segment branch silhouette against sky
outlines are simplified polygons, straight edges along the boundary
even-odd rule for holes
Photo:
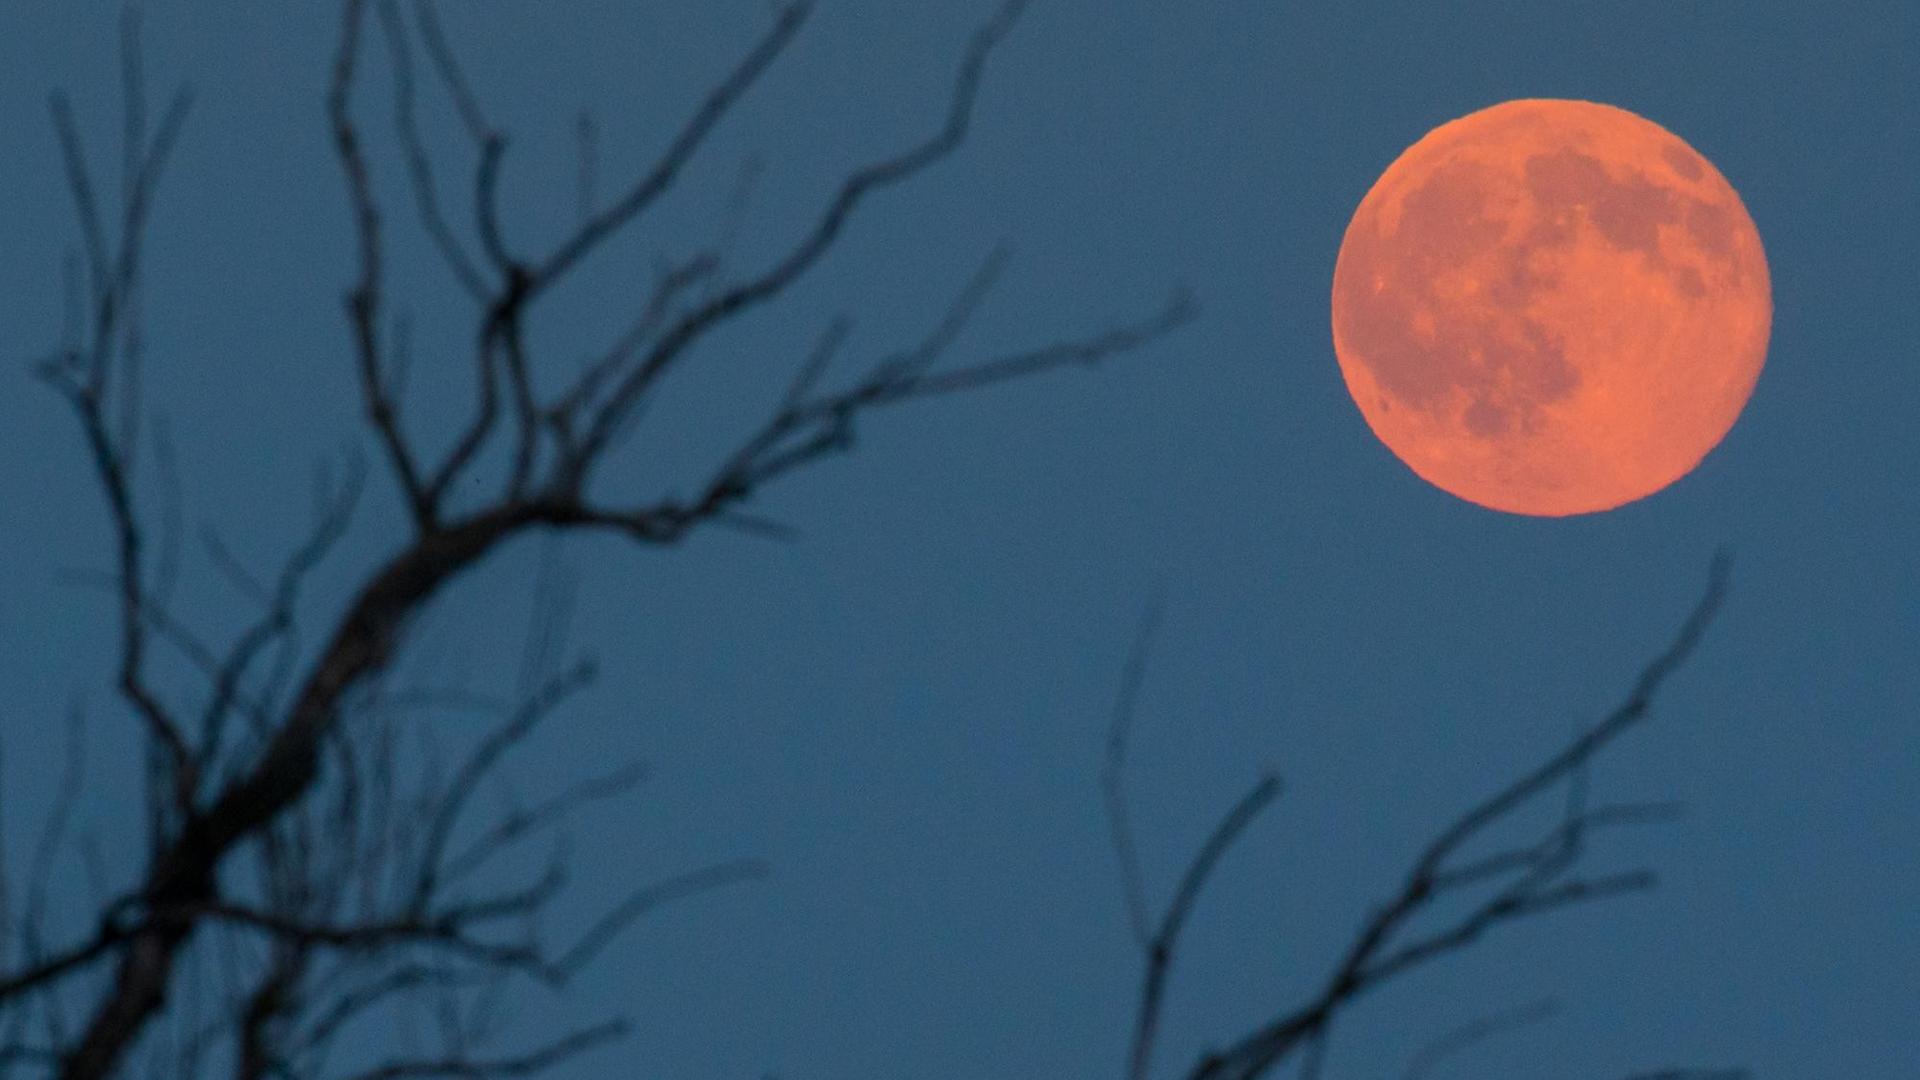
[[[634,1032],[635,1020],[586,1004],[571,1025],[531,1039],[500,1037],[511,998],[531,988],[560,995],[634,925],[667,905],[772,877],[779,852],[734,854],[626,884],[615,900],[584,916],[565,904],[580,861],[566,827],[589,807],[630,796],[649,774],[642,762],[593,762],[580,780],[488,807],[481,798],[595,680],[597,665],[568,646],[576,579],[555,557],[544,561],[513,695],[410,682],[399,669],[430,607],[516,540],[597,533],[660,549],[718,528],[781,544],[798,534],[758,498],[779,483],[851,450],[868,416],[1150,352],[1199,314],[1187,290],[1113,300],[1121,315],[1002,351],[971,352],[965,338],[993,302],[1013,255],[1006,241],[984,243],[921,336],[863,356],[853,347],[854,312],[794,313],[777,305],[835,255],[862,214],[963,151],[1002,43],[1021,26],[1025,0],[995,5],[960,48],[942,101],[917,138],[851,168],[767,261],[751,265],[732,249],[746,199],[773,178],[752,164],[707,246],[665,257],[619,333],[578,362],[540,354],[529,328],[558,289],[606,267],[605,249],[644,230],[715,136],[807,29],[813,3],[776,3],[648,165],[630,176],[602,176],[599,125],[585,112],[576,121],[576,223],[556,236],[514,236],[503,189],[517,146],[459,57],[429,0],[343,0],[323,116],[353,235],[341,306],[372,462],[353,455],[316,469],[307,532],[275,567],[251,568],[214,529],[189,538],[175,456],[145,389],[170,373],[150,360],[142,330],[150,224],[195,100],[182,88],[153,110],[134,12],[121,27],[118,135],[102,141],[63,93],[49,107],[76,229],[60,343],[35,369],[78,424],[113,562],[89,581],[113,597],[113,694],[142,748],[138,866],[98,868],[93,908],[76,912],[50,900],[83,786],[88,709],[48,720],[73,732],[66,770],[13,889],[0,869],[0,1073],[92,1080],[116,1077],[522,1078],[567,1065]],[[1260,774],[1201,841],[1161,904],[1143,870],[1126,779],[1155,616],[1149,616],[1128,659],[1105,750],[1102,793],[1142,981],[1124,1052],[1126,1079],[1252,1080],[1291,1066],[1316,1077],[1348,1007],[1373,990],[1464,951],[1505,926],[1651,889],[1651,869],[1589,867],[1592,835],[1671,820],[1677,806],[1595,798],[1589,765],[1646,722],[1663,685],[1697,648],[1727,589],[1724,557],[1679,632],[1614,709],[1536,766],[1445,822],[1310,995],[1176,1072],[1155,1065],[1185,929],[1202,914],[1205,889],[1285,814],[1282,778]],[[663,495],[623,489],[614,461],[678,375],[691,368],[732,371],[772,401],[714,460]],[[391,485],[404,539],[355,575],[332,620],[313,620],[315,580],[334,570],[375,485]],[[395,251],[422,244],[473,317],[464,337],[425,341],[411,327]],[[182,547],[196,540],[226,586],[247,599],[245,626],[219,641],[196,627],[180,600]],[[1405,1073],[1420,1077],[1554,1011],[1536,1006],[1491,1015],[1432,1044]],[[785,355],[729,355],[719,331],[750,320],[778,321]],[[427,1046],[381,1038],[403,1006],[439,1017]],[[465,153],[436,151],[421,118],[428,106],[452,110]],[[454,746],[433,739],[421,717],[462,716],[472,737]],[[461,403],[451,426],[422,420],[421,394]],[[455,380],[428,382],[417,356],[457,356]],[[1633,1080],[1735,1080],[1746,1072],[1667,1070]],[[1545,807],[1553,822],[1528,843],[1500,839]],[[390,141],[367,134],[374,109],[391,118]],[[375,66],[387,73],[388,100],[367,90]]]
[[[518,971],[555,985],[599,952],[619,929],[661,902],[762,874],[759,863],[724,863],[642,888],[560,952],[484,934],[538,913],[567,880],[558,863],[521,888],[472,900],[450,891],[464,876],[575,803],[624,791],[634,778],[619,773],[494,824],[480,849],[454,852],[448,839],[475,784],[587,677],[579,668],[533,688],[447,784],[398,809],[393,760],[402,733],[354,725],[388,710],[377,690],[418,614],[450,583],[516,537],[535,530],[613,530],[644,546],[670,545],[711,524],[781,538],[787,530],[746,508],[766,485],[851,447],[857,418],[876,409],[973,390],[1136,351],[1191,319],[1194,306],[1180,289],[1148,317],[1001,355],[951,360],[956,340],[989,294],[1008,256],[995,246],[925,338],[867,362],[863,375],[833,382],[846,316],[797,349],[779,405],[685,497],[630,501],[596,493],[591,482],[657,388],[717,327],[758,314],[827,257],[863,204],[937,165],[964,144],[988,61],[1026,5],[1004,2],[966,44],[939,122],[924,139],[854,170],[773,265],[730,278],[719,251],[698,251],[662,275],[629,332],[556,394],[539,391],[524,329],[535,306],[615,235],[634,228],[806,23],[812,4],[786,3],[644,174],[541,254],[512,251],[501,226],[499,180],[510,146],[469,87],[429,4],[345,0],[326,108],[353,215],[358,271],[345,299],[365,412],[415,528],[413,540],[368,573],[314,655],[300,656],[293,619],[301,584],[349,526],[363,479],[357,465],[319,494],[313,533],[266,587],[235,567],[264,609],[256,624],[225,648],[203,644],[169,614],[163,571],[134,489],[142,439],[140,300],[147,219],[192,98],[181,90],[149,133],[136,20],[129,14],[123,39],[123,213],[108,219],[74,112],[61,94],[51,105],[85,255],[64,341],[39,374],[67,400],[85,436],[116,542],[120,656],[118,691],[150,743],[148,864],[135,886],[106,902],[96,928],[71,945],[40,947],[39,910],[27,920],[26,964],[0,980],[12,1060],[39,1060],[70,1080],[117,1075],[168,1003],[185,951],[215,929],[256,936],[270,960],[208,1036],[231,1035],[237,1076],[274,1076],[324,1051],[349,1019],[402,993],[446,991]],[[381,34],[394,67],[395,111],[419,226],[444,259],[452,281],[480,306],[471,370],[474,407],[449,447],[435,454],[408,428],[395,370],[406,362],[389,311],[385,267],[393,224],[376,191],[356,113],[355,84]],[[475,256],[443,207],[435,167],[414,123],[421,46],[472,137]],[[623,1030],[605,1023],[504,1060],[453,1057],[379,1065],[367,1077],[524,1074],[592,1047]],[[200,670],[206,684],[197,710],[167,704],[151,679],[152,653],[164,643]],[[396,871],[413,886],[340,922],[348,898],[387,884]],[[424,952],[439,959],[427,968],[386,964],[350,983],[351,961]],[[259,895],[242,900],[227,882],[239,864],[254,863]],[[422,809],[433,826],[419,851],[395,839]],[[484,461],[496,444],[508,446],[512,464],[489,486]],[[70,981],[96,990],[71,1020],[62,997]],[[194,1075],[209,1039],[189,1038],[179,1066]],[[317,976],[320,954],[346,958]],[[47,1042],[29,1041],[36,1010]]]

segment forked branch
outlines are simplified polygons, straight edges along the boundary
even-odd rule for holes
[[[1655,884],[1650,870],[1581,872],[1586,840],[1594,831],[1671,820],[1671,804],[1588,804],[1587,771],[1593,760],[1648,717],[1657,692],[1694,652],[1725,597],[1728,558],[1721,553],[1713,561],[1706,590],[1667,649],[1644,668],[1623,703],[1538,766],[1463,813],[1423,848],[1401,889],[1371,915],[1318,993],[1193,1064],[1188,1080],[1255,1080],[1290,1062],[1299,1062],[1306,1076],[1317,1075],[1334,1018],[1361,996],[1403,975],[1468,947],[1501,925],[1644,890]],[[1136,935],[1142,937],[1145,973],[1127,1072],[1129,1080],[1148,1077],[1168,971],[1173,963],[1179,929],[1204,883],[1247,824],[1277,793],[1277,781],[1267,777],[1225,817],[1190,863],[1174,901],[1156,929],[1147,934],[1120,776],[1151,625],[1142,632],[1124,678],[1121,704],[1109,742],[1107,799]],[[1518,814],[1557,789],[1565,796],[1556,826],[1534,843],[1463,859],[1468,848],[1519,821]],[[1681,1070],[1647,1076],[1697,1078],[1744,1075]],[[1477,1041],[1500,1027],[1463,1034],[1462,1040]]]
[[[473,824],[469,794],[566,694],[564,686],[507,718],[417,815],[425,829],[405,829],[390,731],[363,745],[346,724],[375,703],[420,614],[462,574],[529,532],[612,528],[649,545],[677,542],[708,523],[784,530],[745,516],[741,504],[777,480],[849,447],[856,418],[878,408],[989,387],[1068,366],[1091,366],[1158,341],[1194,315],[1184,292],[1145,318],[959,364],[946,361],[1005,268],[1005,250],[992,252],[921,341],[881,357],[845,383],[832,378],[851,323],[836,318],[772,409],[713,470],[689,477],[692,495],[590,502],[587,483],[662,378],[721,326],[762,311],[822,262],[872,195],[924,174],[965,142],[989,57],[1020,18],[1024,0],[1005,0],[965,46],[938,127],[919,142],[849,173],[799,237],[762,272],[725,282],[719,250],[674,257],[627,331],[557,395],[545,398],[527,331],[536,304],[663,200],[720,126],[798,36],[811,3],[788,2],[700,102],[653,165],[599,206],[583,148],[580,222],[539,258],[521,257],[501,226],[506,136],[487,119],[429,3],[380,0],[378,28],[368,0],[343,0],[325,110],[352,227],[354,262],[344,307],[363,410],[413,526],[408,539],[362,576],[311,651],[295,635],[302,585],[345,533],[355,488],[349,482],[277,573],[257,581],[214,539],[213,560],[262,607],[224,651],[208,645],[163,602],[171,571],[149,557],[134,468],[139,397],[138,299],[143,245],[160,176],[188,110],[182,93],[149,129],[139,59],[128,36],[121,214],[108,214],[65,99],[53,105],[82,251],[67,339],[42,371],[76,409],[116,539],[120,694],[145,726],[161,790],[150,857],[93,932],[0,970],[0,1006],[85,984],[94,998],[44,1046],[0,1032],[0,1056],[40,1062],[67,1080],[119,1076],[178,990],[184,960],[210,938],[246,937],[265,947],[247,973],[228,977],[227,1024],[190,1024],[178,1068],[198,1072],[212,1040],[232,1038],[241,1077],[283,1074],[292,1055],[318,1052],[364,1010],[409,994],[452,994],[505,970],[561,981],[658,904],[762,874],[758,862],[727,862],[635,889],[560,949],[494,930],[543,907],[565,876],[555,867],[520,888],[475,895],[514,850],[589,802],[631,789],[641,773],[629,767],[588,779],[524,810]],[[394,78],[393,125],[414,215],[458,288],[479,305],[477,323],[452,346],[470,354],[474,403],[443,452],[426,453],[402,410],[403,317],[389,265],[397,233],[383,208],[372,149],[356,118],[354,92],[370,54],[366,34],[384,31]],[[439,169],[420,128],[419,43],[473,145],[473,218],[462,224],[442,198]],[[603,1026],[518,1058],[393,1062],[368,1076],[520,1076],[571,1056],[618,1031]],[[169,643],[204,679],[204,695],[182,710],[161,699],[148,673],[152,642]],[[1273,793],[1263,786],[1236,812],[1161,924],[1167,953],[1212,863]],[[511,430],[502,485],[476,484],[504,427]],[[420,950],[429,962],[368,967],[342,957],[385,956],[397,944]],[[720,251],[730,243],[743,193],[723,226]],[[259,872],[255,889],[236,886],[243,865]],[[368,882],[405,885],[385,895]]]
[[[1420,855],[1402,888],[1368,920],[1317,996],[1236,1040],[1224,1050],[1204,1055],[1189,1074],[1192,1080],[1249,1080],[1264,1075],[1325,1034],[1335,1015],[1363,994],[1418,967],[1462,950],[1499,925],[1650,888],[1655,878],[1646,870],[1578,875],[1586,834],[1594,828],[1637,820],[1634,814],[1592,813],[1585,806],[1585,771],[1592,760],[1648,717],[1656,692],[1696,649],[1725,597],[1728,558],[1722,553],[1712,561],[1707,588],[1670,645],[1642,671],[1624,702],[1532,771],[1487,798],[1442,830]],[[1561,822],[1540,843],[1475,861],[1467,872],[1456,872],[1450,862],[1470,843],[1513,821],[1517,811],[1559,785],[1569,792]],[[1487,890],[1461,914],[1443,919],[1439,928],[1420,933],[1416,924],[1441,903],[1474,889]]]

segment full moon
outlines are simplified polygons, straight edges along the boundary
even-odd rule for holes
[[[1331,317],[1335,350],[1346,385],[1371,430],[1416,474],[1447,492],[1485,507],[1524,515],[1561,516],[1609,510],[1661,490],[1692,470],[1729,431],[1751,394],[1765,359],[1772,312],[1769,274],[1757,229],[1737,194],[1716,168],[1678,136],[1626,110],[1579,100],[1517,100],[1480,110],[1436,128],[1398,156],[1365,195],[1346,230],[1334,270]]]

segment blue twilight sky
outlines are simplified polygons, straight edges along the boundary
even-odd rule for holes
[[[1920,365],[1915,365],[1920,9],[1908,0],[1376,4],[1040,0],[992,65],[970,145],[917,184],[879,196],[815,277],[767,314],[710,342],[637,432],[609,487],[636,492],[684,487],[838,310],[852,313],[861,356],[916,339],[996,238],[1012,241],[1017,261],[961,355],[1047,338],[1145,310],[1181,281],[1205,304],[1198,324],[1123,363],[873,417],[856,453],[785,483],[758,506],[802,531],[791,546],[715,531],[664,553],[592,538],[562,548],[580,583],[574,639],[601,659],[606,677],[524,763],[526,791],[637,755],[655,778],[577,831],[583,902],[720,857],[765,856],[772,879],[663,912],[572,990],[566,1008],[633,1015],[636,1037],[567,1071],[567,1077],[1099,1077],[1119,1072],[1137,977],[1097,787],[1105,723],[1135,619],[1156,587],[1168,598],[1136,741],[1135,812],[1156,897],[1223,808],[1266,766],[1290,787],[1224,866],[1193,925],[1173,986],[1161,1063],[1167,1074],[1308,990],[1434,826],[1612,704],[1697,597],[1716,546],[1735,551],[1734,592],[1701,652],[1595,780],[1609,795],[1685,800],[1688,818],[1597,854],[1663,872],[1658,893],[1515,929],[1354,1009],[1335,1033],[1329,1077],[1391,1078],[1419,1046],[1473,1017],[1555,995],[1558,1018],[1480,1049],[1445,1076],[1601,1080],[1659,1064],[1750,1063],[1762,1078],[1904,1079],[1920,1059],[1920,667],[1912,655],[1920,620]],[[1592,98],[1642,113],[1691,142],[1739,189],[1767,245],[1776,310],[1769,361],[1743,418],[1697,471],[1658,496],[1600,516],[1548,521],[1489,513],[1419,482],[1369,434],[1341,384],[1326,326],[1330,273],[1347,216],[1384,165],[1435,124],[1512,97]],[[264,561],[303,528],[314,462],[364,447],[338,298],[351,269],[346,212],[320,109],[336,5],[151,0],[145,22],[155,80],[192,80],[199,99],[153,230],[149,388],[177,441],[189,516]],[[0,713],[9,860],[44,814],[70,702],[86,704],[96,761],[80,812],[110,854],[131,841],[127,727],[105,688],[111,610],[70,573],[106,565],[101,515],[68,414],[26,371],[57,338],[59,262],[74,240],[44,98],[67,86],[102,159],[114,126],[116,3],[10,0],[0,11]],[[846,169],[928,129],[983,2],[829,1],[643,233],[598,264],[534,324],[535,348],[570,361],[617,328],[656,258],[707,238],[745,160],[762,168],[737,251],[743,267],[779,252]],[[480,96],[515,138],[505,181],[511,235],[540,249],[573,219],[573,116],[595,110],[607,185],[638,170],[768,18],[767,3],[495,2],[446,8]],[[460,584],[429,617],[407,662],[423,678],[509,688],[540,545],[522,545]],[[463,407],[464,312],[419,246],[394,269],[417,314],[413,403],[426,429]],[[314,597],[317,620],[401,533],[383,489]],[[409,222],[379,75],[361,91],[394,221]],[[226,627],[236,599],[189,559],[180,590],[186,616]],[[437,99],[427,118],[447,176],[465,175],[456,119]]]

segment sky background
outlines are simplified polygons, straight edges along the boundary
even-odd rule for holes
[[[997,237],[1014,244],[1012,272],[956,356],[976,356],[1146,312],[1180,281],[1205,305],[1196,325],[1120,363],[872,417],[856,452],[782,484],[756,506],[802,532],[789,546],[716,530],[666,552],[590,538],[562,546],[580,584],[573,639],[601,660],[605,677],[522,763],[525,791],[639,756],[654,776],[634,798],[581,823],[581,903],[722,857],[764,856],[772,879],[662,912],[571,990],[568,1009],[631,1013],[638,1034],[565,1077],[1101,1077],[1120,1072],[1138,976],[1099,796],[1104,729],[1136,618],[1158,588],[1167,610],[1141,701],[1132,801],[1156,902],[1219,814],[1267,767],[1289,786],[1212,881],[1170,989],[1162,1075],[1307,994],[1433,830],[1615,703],[1698,597],[1715,548],[1734,552],[1733,593],[1704,647],[1595,778],[1608,796],[1685,800],[1687,819],[1596,851],[1597,865],[1659,869],[1659,892],[1516,927],[1355,1007],[1335,1029],[1327,1076],[1394,1077],[1418,1047],[1476,1016],[1555,996],[1558,1018],[1484,1047],[1443,1075],[1602,1080],[1662,1064],[1750,1064],[1760,1077],[1908,1078],[1920,1053],[1919,663],[1920,547],[1916,75],[1920,9],[1908,1],[1374,4],[1040,0],[992,64],[969,145],[918,183],[878,196],[820,272],[770,312],[706,345],[623,453],[609,491],[681,490],[765,402],[834,311],[853,314],[857,357],[918,339]],[[1745,414],[1698,470],[1657,496],[1599,516],[1543,520],[1489,512],[1425,485],[1376,442],[1344,391],[1327,329],[1329,278],[1347,216],[1385,165],[1437,123],[1513,97],[1591,98],[1641,113],[1689,141],[1739,190],[1766,244],[1776,305],[1769,359]],[[321,113],[335,5],[152,0],[145,21],[155,81],[192,80],[199,102],[155,220],[148,301],[151,395],[177,440],[189,511],[263,564],[301,534],[315,462],[365,447],[338,298],[352,270],[346,209]],[[10,859],[45,812],[69,702],[87,703],[97,762],[80,810],[108,847],[129,842],[128,726],[108,696],[111,608],[67,571],[106,566],[104,519],[69,414],[27,371],[58,339],[59,260],[74,241],[44,97],[66,86],[102,159],[114,128],[116,3],[8,4],[0,25],[0,738]],[[653,260],[707,239],[744,160],[762,161],[736,264],[756,268],[788,244],[847,169],[926,132],[943,110],[954,58],[987,4],[830,0],[645,228],[535,320],[542,356],[575,358],[620,326]],[[514,138],[505,181],[510,235],[542,249],[573,219],[573,116],[591,105],[603,134],[604,191],[638,170],[769,18],[761,0],[674,4],[500,2],[446,11],[481,98]],[[494,685],[513,667],[541,545],[526,543],[460,583],[428,617],[407,664],[419,677]],[[411,400],[426,431],[464,406],[467,333],[447,279],[420,244],[394,271],[418,313]],[[317,620],[402,533],[394,502],[381,485],[314,599]],[[377,76],[360,92],[394,221],[409,222]],[[224,627],[236,600],[188,561],[184,614]],[[454,116],[437,100],[426,116],[449,178],[466,174]]]

